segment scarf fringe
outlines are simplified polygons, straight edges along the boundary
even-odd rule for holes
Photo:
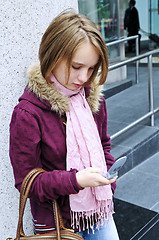
[[[97,224],[95,228],[99,230],[100,226],[104,224],[105,220],[109,220],[110,216],[114,213],[114,209],[113,202],[110,198],[110,200],[104,201],[105,202],[105,206],[101,206],[100,209],[84,212],[77,212],[71,211],[71,226],[75,231],[75,229],[80,232],[83,231],[88,230],[88,234],[89,233],[89,229],[91,229],[94,235],[94,225]]]

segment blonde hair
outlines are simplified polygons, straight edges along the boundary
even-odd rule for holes
[[[39,50],[39,57],[41,69],[42,74],[45,79],[49,81],[48,78],[50,73],[61,60],[65,58],[67,60],[68,72],[68,78],[69,78],[72,59],[74,53],[78,46],[83,43],[89,40],[90,43],[93,44],[99,55],[99,60],[95,67],[93,72],[89,80],[89,83],[93,81],[96,77],[100,67],[99,80],[100,85],[104,83],[106,79],[108,72],[108,57],[107,48],[104,40],[101,34],[94,23],[90,19],[83,15],[76,13],[72,11],[65,11],[56,17],[51,23],[46,30],[42,38]]]

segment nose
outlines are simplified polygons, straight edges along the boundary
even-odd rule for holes
[[[78,77],[78,79],[82,85],[83,84],[86,82],[87,82],[88,78],[88,70],[86,69],[84,69],[80,71]]]

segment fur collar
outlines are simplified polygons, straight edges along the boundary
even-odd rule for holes
[[[34,92],[37,96],[49,102],[51,106],[51,109],[55,111],[60,113],[61,115],[68,111],[69,107],[69,97],[63,96],[58,90],[54,88],[52,84],[47,83],[45,79],[43,77],[40,70],[40,66],[39,63],[35,63],[37,64],[32,65],[29,70],[28,73],[29,82],[28,86],[30,90]],[[97,80],[91,84],[91,89],[90,87],[88,98],[87,96],[87,101],[93,113],[97,112],[99,110],[100,102],[102,95],[102,86],[98,86],[97,84]],[[88,90],[86,87],[86,91]]]

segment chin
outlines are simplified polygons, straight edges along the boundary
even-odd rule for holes
[[[67,89],[72,90],[72,91],[77,90],[81,88],[81,85],[80,87],[78,86],[66,86]]]

